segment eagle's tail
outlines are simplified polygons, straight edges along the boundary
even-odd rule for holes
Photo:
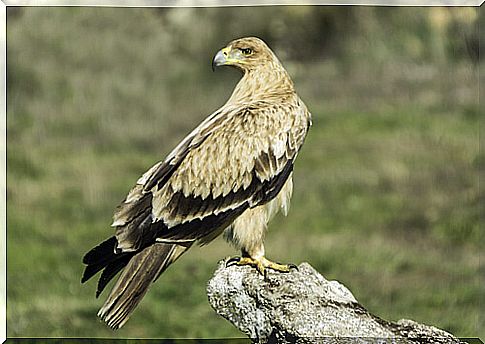
[[[167,243],[156,243],[138,252],[129,256],[129,261],[125,264],[126,266],[110,293],[107,300],[97,314],[107,325],[113,329],[118,329],[126,322],[133,311],[148,290],[152,282],[154,282],[162,272],[188,249],[192,243],[177,244]]]

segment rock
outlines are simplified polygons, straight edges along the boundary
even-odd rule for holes
[[[286,274],[270,271],[265,278],[253,268],[246,266],[234,266],[226,267],[223,259],[208,284],[207,291],[209,302],[217,313],[228,320],[256,343],[356,343],[461,343],[452,335],[434,327],[416,323],[410,320],[401,320],[396,323],[386,321],[370,313],[359,303],[345,286],[336,281],[328,281],[307,263],[302,263],[298,269]],[[384,340],[392,337],[392,341]]]

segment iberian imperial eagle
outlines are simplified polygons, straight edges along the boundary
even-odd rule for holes
[[[242,252],[241,256],[229,260],[229,264],[254,266],[262,275],[267,268],[287,273],[292,266],[275,263],[265,258],[263,241],[268,222],[280,209],[286,214],[292,192],[292,175],[293,165],[311,124],[311,115],[298,95],[288,74],[270,48],[260,39],[251,37],[234,40],[216,54],[213,60],[213,67],[225,65],[239,69],[243,75],[227,102],[195,128],[166,158],[149,169],[136,183],[114,214],[115,235],[94,248],[84,256],[83,263],[87,265],[82,278],[83,283],[101,270],[96,296],[100,294],[107,284],[118,272],[122,273],[98,314],[111,328],[116,329],[122,326],[155,280],[193,244],[205,245],[224,232],[224,236]]]

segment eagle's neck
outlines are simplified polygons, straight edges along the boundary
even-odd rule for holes
[[[285,69],[278,62],[276,64],[246,71],[234,90],[228,102],[229,103],[240,102],[248,102],[264,100],[280,99],[283,97],[294,94],[294,90],[293,83]]]

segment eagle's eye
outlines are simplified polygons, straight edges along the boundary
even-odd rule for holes
[[[243,55],[248,56],[252,54],[253,52],[251,48],[241,48],[240,51],[241,51]]]

